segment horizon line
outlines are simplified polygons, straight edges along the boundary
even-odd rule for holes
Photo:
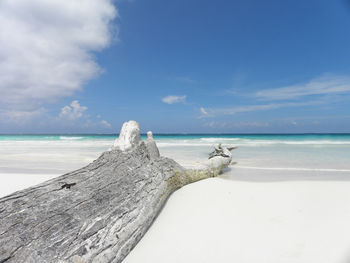
[[[324,132],[313,132],[309,133],[153,133],[154,136],[161,135],[161,136],[184,135],[350,135],[350,132],[345,133],[341,132],[342,133]],[[0,136],[41,136],[45,135],[52,136],[60,136],[64,135],[75,136],[81,135],[79,136],[119,136],[119,133],[0,133]],[[147,135],[147,133],[139,133],[142,135]]]

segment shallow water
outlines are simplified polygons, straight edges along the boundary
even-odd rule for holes
[[[170,157],[187,167],[194,167],[206,159],[213,146],[219,143],[229,146],[239,146],[232,154],[237,168],[248,169],[288,171],[313,171],[350,173],[350,134],[333,135],[329,134],[316,135],[312,134],[302,135],[208,135],[199,135],[155,135],[155,139],[162,155]],[[104,151],[109,149],[117,135],[0,135],[0,173],[30,173],[61,174],[82,167],[95,159]]]

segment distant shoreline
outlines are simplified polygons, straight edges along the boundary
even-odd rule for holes
[[[207,136],[212,136],[210,135],[219,136],[251,136],[258,135],[275,136],[279,135],[283,136],[314,135],[341,135],[350,136],[350,133],[153,133],[154,136],[202,136],[200,135]],[[0,136],[112,136],[116,137],[119,136],[119,133],[0,133]],[[141,133],[141,136],[146,136],[146,133]]]

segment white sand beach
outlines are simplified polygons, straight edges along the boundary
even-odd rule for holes
[[[0,263],[314,263],[350,263],[350,0],[310,1],[281,0],[267,1],[223,1],[61,0],[0,0]]]
[[[330,144],[319,145],[315,144],[295,145],[263,144],[242,146],[234,152],[234,159],[239,165],[232,166],[220,177],[205,180],[185,186],[173,194],[147,233],[127,257],[124,262],[129,263],[189,263],[218,262],[263,263],[350,263],[350,169],[346,160],[349,154],[347,145],[341,146]],[[25,142],[19,150],[17,143],[3,142],[4,146],[0,152],[2,159],[0,163],[0,197],[17,191],[86,165],[109,147],[110,141],[77,142],[67,142],[63,140],[55,143],[47,142],[36,148],[36,141]],[[208,152],[211,148],[207,145],[194,147],[190,141],[187,146],[162,141],[158,144],[162,155],[173,158],[187,167],[195,166],[206,158]]]
[[[320,176],[324,179],[310,178],[318,174],[296,175],[292,173],[266,172],[262,180],[255,170],[232,169],[230,177],[226,174],[220,178],[216,178],[205,180],[186,186],[174,193],[153,225],[143,238],[125,260],[124,263],[156,263],[164,262],[173,263],[202,262],[289,263],[350,263],[350,180],[346,178],[349,174],[338,175],[334,181],[331,174]],[[286,176],[292,176],[291,180],[286,180]]]
[[[53,178],[58,176],[60,175],[54,174],[35,174],[15,173],[0,173],[0,197],[2,197],[8,195],[12,193],[41,183],[45,181]]]
[[[233,167],[219,178],[207,179],[184,187],[173,194],[150,229],[124,261],[128,263],[193,262],[220,262],[303,263],[348,263],[350,259],[350,180],[346,172],[333,173],[282,171],[270,170],[266,171],[237,168]],[[1,181],[7,184],[0,184],[0,195],[3,196],[50,179],[57,175],[51,174],[34,175],[26,174],[0,174]]]

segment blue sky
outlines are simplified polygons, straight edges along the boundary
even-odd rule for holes
[[[350,132],[350,6],[346,0],[329,1],[319,0],[297,1],[293,0],[279,1],[270,0],[208,1],[179,0],[175,1],[137,0],[132,1],[88,0],[73,0],[69,3],[62,0],[4,0],[0,5],[0,59],[0,92],[4,95],[0,99],[0,133],[117,133],[123,122],[132,119],[140,122],[143,131],[150,130],[160,133],[294,133],[317,132]]]

